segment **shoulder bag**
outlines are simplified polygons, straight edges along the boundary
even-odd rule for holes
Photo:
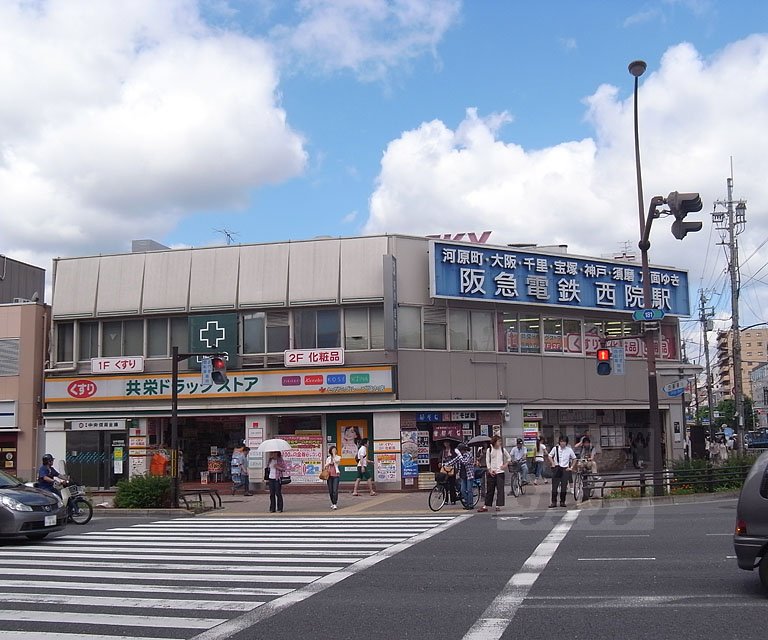
[[[287,485],[291,483],[291,476],[289,475],[282,475],[280,479],[280,484],[283,485]]]
[[[330,466],[326,464],[321,471],[319,475],[319,479],[323,481],[327,481],[330,476],[329,467]]]

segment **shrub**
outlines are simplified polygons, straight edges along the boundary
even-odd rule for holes
[[[617,488],[612,490],[604,497],[607,499],[618,499],[637,498],[641,497],[639,488]]]
[[[171,506],[171,477],[165,476],[142,475],[134,477],[129,480],[125,479],[118,482],[114,503],[115,508],[163,508]]]

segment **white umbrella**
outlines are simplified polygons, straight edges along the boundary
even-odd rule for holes
[[[270,452],[291,450],[292,446],[286,441],[278,438],[268,439],[260,444],[256,450],[256,452]]]

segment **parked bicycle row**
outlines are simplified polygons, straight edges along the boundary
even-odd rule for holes
[[[509,450],[503,447],[501,436],[486,437],[480,436],[466,442],[444,441],[439,470],[435,475],[436,486],[429,493],[429,508],[436,512],[447,504],[461,504],[464,509],[472,511],[484,499],[477,512],[499,511],[504,507],[506,496],[518,497],[525,494],[532,472],[535,484],[551,482],[551,508],[565,507],[570,483],[576,502],[589,498],[597,471],[593,447],[588,436],[584,436],[571,448],[568,436],[561,435],[555,445],[549,448],[543,436],[537,439],[533,457],[521,438],[517,439],[516,446]]]

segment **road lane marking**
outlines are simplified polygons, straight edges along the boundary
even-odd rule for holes
[[[265,604],[236,618],[231,619],[194,637],[190,640],[224,640],[284,610],[289,607],[310,597],[378,563],[412,547],[417,544],[443,532],[457,524],[465,521],[471,515],[460,515],[373,555],[364,558],[342,570],[325,576],[308,585]]]
[[[709,536],[728,536],[730,537],[734,535],[733,533],[707,533],[704,535]]]
[[[187,611],[248,611],[264,603],[260,601],[206,600],[186,599],[165,599],[112,597],[85,595],[38,593],[26,594],[22,593],[3,594],[4,603],[14,602],[19,603],[54,604],[72,604],[99,607],[118,607],[147,609],[149,604],[154,609],[175,609]]]
[[[646,537],[650,537],[650,534],[602,534],[600,535],[586,535],[585,538],[621,538]]]
[[[261,583],[309,583],[317,579],[317,575],[293,575],[289,576],[279,575],[241,575],[206,573],[207,569],[201,566],[199,574],[179,573],[162,573],[162,580],[169,580],[209,582],[215,581],[225,582]],[[50,569],[45,571],[46,576],[76,577],[83,578],[112,578],[118,580],[125,579],[128,575],[133,580],[142,579],[156,581],[159,575],[151,571],[144,572],[112,571],[73,571],[65,569]],[[28,576],[30,572],[29,567],[23,568],[13,568],[9,567],[2,570],[5,576],[16,575],[23,575]]]
[[[59,633],[47,631],[43,633],[39,631],[10,631],[0,630],[0,640],[39,640],[42,634],[46,640],[84,640],[84,636],[80,633]],[[137,640],[135,636],[112,635],[88,634],[87,640]],[[142,636],[140,640],[169,640],[169,637],[148,637]]]
[[[201,564],[189,564],[174,562],[165,563],[151,562],[127,562],[123,560],[107,558],[97,560],[45,560],[45,567],[57,566],[87,568],[112,568],[119,567],[126,571],[137,569],[168,570],[208,571],[208,567],[201,566]],[[222,572],[226,572],[235,574],[256,571],[262,572],[303,573],[323,573],[337,571],[347,565],[329,566],[297,566],[253,563],[244,560],[240,565],[231,565],[215,564],[215,570]],[[28,567],[30,563],[30,558],[14,559],[3,559],[2,564]]]
[[[536,548],[517,573],[513,575],[501,591],[465,635],[462,640],[499,640],[513,619],[534,584],[570,530],[579,515],[580,511],[570,510],[564,514],[559,522]]]
[[[172,629],[184,628],[195,629],[205,629],[221,623],[226,619],[214,618],[193,618],[169,616],[153,616],[117,615],[100,613],[94,616],[92,612],[74,613],[62,610],[58,611],[48,609],[40,611],[0,610],[0,621],[19,622],[47,622],[54,621],[59,624],[106,625],[140,627],[160,627]],[[47,635],[38,631],[36,636]]]
[[[284,589],[271,588],[217,587],[201,587],[188,585],[172,586],[152,584],[134,584],[128,581],[121,581],[115,584],[87,582],[66,582],[49,580],[41,581],[30,581],[24,576],[17,580],[0,580],[0,587],[12,589],[45,589],[74,590],[83,591],[92,590],[96,587],[100,591],[107,591],[151,593],[166,593],[183,594],[253,596],[281,596],[292,591],[292,588]]]
[[[148,550],[148,558],[141,552],[123,553],[108,552],[102,549],[88,553],[67,552],[67,558],[116,560],[164,560],[177,562],[188,561],[206,562],[221,567],[233,561],[233,555],[211,554],[188,555],[166,554],[162,551]],[[266,563],[300,564],[305,565],[309,560],[305,557],[297,558],[293,557],[261,556],[246,561],[241,554],[237,554],[239,562],[237,566],[243,566],[243,562],[249,562],[253,564]],[[312,557],[311,562],[313,566],[342,564],[346,565],[356,562],[360,556],[353,557],[348,553],[346,557],[342,556],[324,557]],[[62,558],[62,554],[39,547],[27,547],[24,551],[28,562],[32,559]],[[0,549],[0,563],[8,562],[7,557],[15,558],[19,553],[5,553],[6,550]]]
[[[615,558],[599,557],[595,557],[593,558],[578,558],[577,561],[654,561],[657,559],[654,557],[619,557]]]

